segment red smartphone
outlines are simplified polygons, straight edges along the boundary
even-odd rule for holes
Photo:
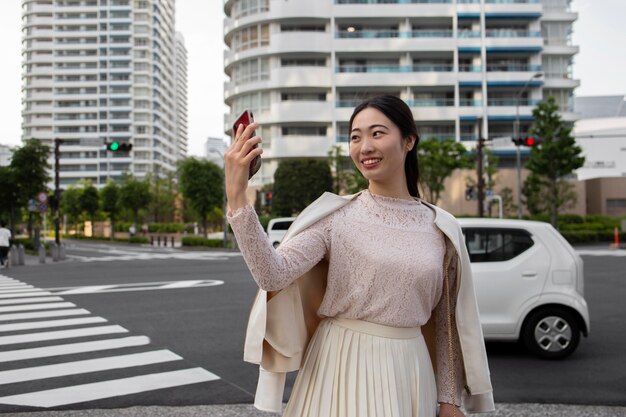
[[[236,133],[238,126],[242,124],[246,127],[254,122],[253,113],[247,110],[245,110],[236,120],[233,125],[233,138]],[[259,170],[261,166],[261,158],[259,154],[252,162],[249,167],[249,179],[256,174]],[[257,148],[259,144],[255,144],[252,149]],[[255,132],[253,132],[252,137],[255,137]]]

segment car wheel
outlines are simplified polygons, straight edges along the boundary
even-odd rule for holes
[[[568,356],[578,347],[581,332],[577,320],[571,313],[564,309],[555,307],[551,308],[546,308],[535,312],[529,317],[523,330],[522,339],[525,346],[535,355],[546,359],[560,359]]]

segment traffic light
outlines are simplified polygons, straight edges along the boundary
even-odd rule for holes
[[[518,146],[534,147],[539,145],[541,142],[539,139],[531,136],[527,136],[529,137],[513,138],[512,140],[515,145]]]
[[[133,149],[132,148],[133,144],[126,142],[112,141],[114,142],[108,142],[106,143],[107,149],[108,151],[117,152],[128,152]]]
[[[272,204],[273,193],[272,192],[268,192],[267,194],[266,192],[266,200],[268,205],[271,206]]]

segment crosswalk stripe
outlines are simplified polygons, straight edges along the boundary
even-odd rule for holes
[[[47,328],[70,326],[76,325],[108,322],[107,320],[101,317],[87,317],[85,318],[66,319],[56,320],[51,320],[32,322],[0,325],[0,332],[16,331],[25,330]]]
[[[36,304],[31,304],[15,306],[4,307],[0,307],[0,313],[7,312],[19,311],[38,310],[52,309],[61,308],[76,307],[76,305],[70,302],[58,302],[60,303]]]
[[[33,286],[22,283],[4,283],[0,284],[0,290],[10,289],[29,288],[33,288]]]
[[[109,326],[105,326],[68,330],[45,332],[32,333],[20,335],[6,336],[0,337],[0,345],[6,345],[39,341],[52,340],[99,335],[117,333],[125,333],[129,331],[118,325],[111,325]]]
[[[29,292],[12,293],[4,294],[0,294],[0,299],[14,298],[29,297],[40,296],[53,295],[50,293],[51,292],[38,290],[39,291]]]
[[[64,301],[62,297],[52,296],[51,297],[31,298],[19,298],[4,300],[0,300],[0,305],[18,304],[29,303],[42,303],[54,301]]]
[[[48,408],[63,405],[90,401],[117,396],[132,394],[154,390],[215,380],[219,379],[218,376],[202,368],[193,368],[184,370],[151,374],[133,377],[67,387],[24,394],[0,397],[0,404],[6,404]]]
[[[55,310],[39,312],[27,313],[5,314],[0,314],[0,322],[4,321],[21,320],[40,318],[49,317],[61,317],[70,316],[91,314],[90,312],[84,309],[69,309],[65,310]]]
[[[59,356],[78,353],[91,352],[114,349],[146,345],[150,343],[150,339],[145,336],[135,336],[122,338],[61,345],[57,345],[45,347],[0,352],[0,363],[20,360]]]
[[[28,287],[24,287],[6,288],[0,288],[0,294],[7,294],[12,293],[27,292],[38,291],[38,289],[33,289],[33,287],[31,286],[26,286]]]
[[[155,364],[173,361],[182,360],[182,357],[166,349],[162,350],[115,356],[49,365],[18,369],[6,371],[0,371],[0,385],[72,375],[116,369]]]

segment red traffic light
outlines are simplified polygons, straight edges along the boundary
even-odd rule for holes
[[[536,138],[532,137],[528,136],[530,137],[517,138],[513,138],[512,140],[515,145],[518,146],[534,147],[540,145],[541,141]]]

